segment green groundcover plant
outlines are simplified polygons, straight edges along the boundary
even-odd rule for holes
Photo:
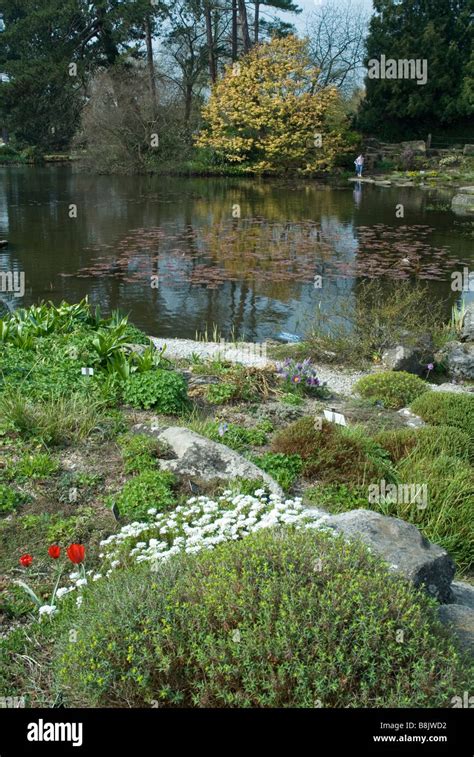
[[[451,698],[472,684],[472,667],[464,662],[436,618],[434,602],[389,571],[367,548],[321,532],[265,529],[244,539],[193,555],[181,554],[164,563],[155,573],[144,567],[118,571],[108,582],[92,584],[85,594],[80,610],[73,600],[65,599],[69,607],[52,620],[56,632],[52,652],[55,684],[68,706],[144,707],[156,704],[166,707],[449,707]],[[70,643],[70,628],[77,630],[77,643]]]
[[[396,409],[403,407],[410,404],[414,400],[429,390],[429,386],[420,378],[412,374],[402,371],[388,371],[366,376],[359,380],[355,387],[356,391],[363,397],[372,401],[381,403],[384,407]]]
[[[413,412],[421,416],[424,421],[433,425],[446,425],[453,426],[460,429],[468,434],[471,440],[472,452],[474,452],[474,395],[461,393],[447,392],[434,392],[419,397],[410,405]]]
[[[374,440],[389,452],[391,458],[395,463],[410,455],[418,457],[435,458],[441,455],[448,455],[469,461],[473,451],[472,444],[469,434],[453,426],[441,425],[439,426],[425,426],[418,429],[408,427],[380,432],[374,435]]]

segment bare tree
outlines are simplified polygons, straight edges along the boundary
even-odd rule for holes
[[[308,19],[306,32],[309,39],[312,59],[321,71],[319,84],[323,86],[334,85],[349,95],[360,83],[362,77],[365,43],[370,15],[366,7],[356,0],[337,0],[333,3],[325,3],[312,11]]]

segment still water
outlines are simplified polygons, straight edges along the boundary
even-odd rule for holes
[[[474,222],[456,217],[449,209],[451,195],[441,196],[430,189],[379,187],[361,184],[333,188],[308,181],[291,182],[266,180],[151,177],[95,176],[82,174],[70,166],[26,167],[0,167],[0,239],[8,239],[8,247],[0,250],[0,271],[25,272],[26,287],[22,298],[0,290],[0,308],[25,306],[43,299],[77,301],[86,295],[106,313],[118,307],[137,325],[153,335],[192,338],[217,324],[220,336],[262,340],[286,332],[303,335],[318,310],[334,313],[357,297],[358,284],[366,277],[381,277],[388,287],[401,280],[407,286],[418,280],[429,282],[429,296],[446,302],[446,313],[459,296],[451,291],[451,272],[474,267]]]

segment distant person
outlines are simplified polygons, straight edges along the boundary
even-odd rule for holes
[[[364,157],[362,154],[358,156],[354,162],[355,163],[356,171],[357,176],[360,178],[362,177],[363,168],[364,164]]]

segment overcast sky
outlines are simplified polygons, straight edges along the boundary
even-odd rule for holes
[[[306,26],[306,21],[308,14],[318,6],[325,4],[338,4],[337,0],[292,0],[304,11],[299,15],[290,14],[288,13],[282,14],[282,18],[287,21],[295,24],[299,30],[304,30]],[[372,0],[353,0],[354,4],[359,4],[365,6],[368,10],[372,10]]]

